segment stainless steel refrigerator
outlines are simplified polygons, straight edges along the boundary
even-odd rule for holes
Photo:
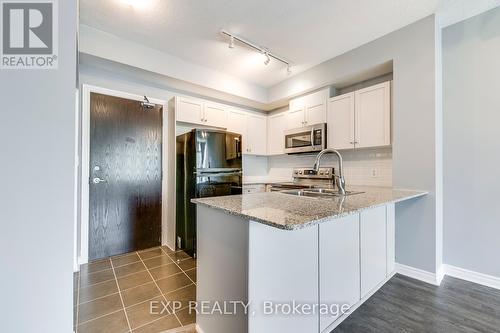
[[[240,134],[215,130],[195,129],[185,134],[177,136],[176,147],[177,151],[176,180],[176,234],[177,248],[185,251],[192,256],[196,257],[196,206],[190,200],[196,198],[242,194],[242,139]]]

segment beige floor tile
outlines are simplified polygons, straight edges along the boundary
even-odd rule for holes
[[[171,314],[166,307],[166,303],[163,297],[159,296],[151,300],[126,308],[127,315],[131,326],[132,330],[134,329]]]
[[[80,270],[82,274],[91,273],[92,273],[104,270],[109,269],[111,268],[111,264],[109,259],[104,259],[92,262],[91,262],[87,264],[84,264],[80,266]]]
[[[125,307],[128,307],[139,303],[153,298],[160,295],[161,293],[153,282],[151,282],[140,286],[123,291],[121,293]]]
[[[177,251],[179,252],[171,253],[168,255],[173,259],[171,260],[177,261],[181,261],[186,259],[190,259],[191,258],[188,254],[183,251]]]
[[[79,296],[79,304],[86,302],[102,297],[117,293],[118,292],[118,288],[115,280],[112,280],[104,282],[88,286],[80,289]]]
[[[115,268],[115,271],[117,278],[132,274],[137,273],[146,269],[142,262],[138,262],[134,263],[119,267]]]
[[[141,327],[135,330],[133,330],[133,333],[159,333],[178,327],[182,326],[174,315],[170,315],[163,318]]]
[[[183,273],[179,273],[174,275],[173,275],[163,279],[157,280],[156,282],[161,290],[164,294],[168,293],[180,288],[187,286],[192,283],[187,276]]]
[[[191,258],[191,259],[184,260],[178,263],[179,267],[183,270],[185,271],[196,267],[196,260]]]
[[[109,269],[107,270],[101,271],[93,273],[87,274],[83,274],[83,272],[80,276],[80,288],[82,288],[93,284],[100,283],[106,281],[112,280],[115,278],[113,272],[113,270]]]
[[[125,333],[129,331],[129,329],[125,315],[124,310],[96,319],[78,326],[78,333]]]
[[[185,272],[189,277],[192,281],[196,283],[197,281],[197,270],[198,269],[194,268],[186,271]]]
[[[145,266],[149,269],[173,263],[172,259],[168,256],[165,254],[160,255],[160,256],[145,260],[144,261]]]
[[[187,328],[181,326],[195,323],[195,314],[189,314],[188,309],[179,310],[177,314],[179,318],[165,312],[161,314],[151,312],[151,301],[158,301],[153,306],[153,310],[159,311],[163,310],[162,300],[166,302],[153,280],[151,274],[165,293],[168,300],[183,302],[183,307],[187,307],[189,301],[196,299],[196,288],[192,283],[190,279],[196,280],[196,261],[181,251],[174,252],[167,248],[156,247],[151,249],[118,256],[105,260],[92,263],[83,267],[82,274],[74,273],[74,304],[78,302],[77,297],[80,292],[80,304],[74,306],[75,318],[78,310],[78,333],[124,333],[130,331],[125,314],[115,278],[116,274],[130,324],[133,332],[146,333],[162,332]],[[188,271],[184,274],[174,261],[178,261],[182,268]],[[112,262],[114,269],[110,269]]]
[[[165,246],[161,246],[161,249],[166,253],[170,255],[171,253],[175,253],[176,251],[171,250],[169,247]]]
[[[176,328],[162,332],[163,333],[199,333],[196,329],[196,325],[194,324],[192,324],[187,326]]]
[[[181,270],[176,264],[172,263],[172,264],[167,265],[151,269],[150,270],[151,275],[153,276],[155,280],[161,279],[182,272]]]
[[[115,268],[118,267],[130,264],[136,262],[140,261],[140,260],[139,256],[135,253],[132,253],[124,255],[110,258]]]
[[[148,271],[140,271],[142,272],[132,274],[127,276],[118,278],[118,282],[119,286],[122,291],[128,289],[139,286],[140,285],[148,283],[153,281]]]
[[[181,309],[182,309],[189,306],[189,302],[194,301],[196,301],[196,285],[192,284],[188,286],[177,290],[167,294],[164,294],[166,300],[169,301],[174,301],[181,302],[182,304]]]
[[[110,313],[115,312],[123,308],[123,306],[119,294],[114,294],[90,302],[84,303],[79,305],[78,312],[78,319],[79,323],[81,323],[106,315]]]
[[[165,254],[164,253],[160,247],[152,249],[141,251],[140,250],[139,255],[143,261],[144,260],[145,260]]]
[[[189,325],[195,323],[196,323],[196,313],[194,309],[191,312],[189,308],[189,307],[182,310],[176,312],[176,314],[178,318],[183,326]]]

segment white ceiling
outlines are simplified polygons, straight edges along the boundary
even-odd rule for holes
[[[227,48],[227,41],[218,33],[222,28],[242,36],[293,62],[293,75],[407,25],[446,7],[454,7],[453,19],[470,10],[470,2],[491,6],[500,0],[268,0],[81,0],[80,18],[81,23],[114,35],[161,51],[189,62],[231,75],[266,88],[288,78],[285,67],[274,60],[268,67],[263,64],[264,56],[241,46],[231,49]]]
[[[293,71],[297,73],[400,28],[431,14],[436,10],[438,0],[257,0],[238,1],[232,0],[135,0],[144,5],[135,7],[126,4],[134,0],[81,0],[80,19],[82,23],[115,35],[162,51],[196,64],[230,74],[265,87],[271,86],[287,78],[286,71],[283,65],[273,60],[268,67],[263,64],[263,56],[242,46],[229,50],[227,42],[218,32],[223,29],[242,36],[293,62]]]

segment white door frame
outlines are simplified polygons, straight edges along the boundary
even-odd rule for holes
[[[91,85],[82,84],[82,141],[81,164],[81,187],[80,240],[80,248],[78,261],[79,265],[88,263],[89,245],[89,190],[90,168],[90,93],[96,93],[138,101],[142,101],[144,96],[109,89]],[[168,131],[169,133],[171,119],[169,118],[167,101],[148,97],[150,102],[163,106],[162,141],[162,236],[162,244],[171,247],[176,244],[167,244],[167,239],[172,237],[167,237],[166,231],[169,230],[168,234],[175,233],[175,223],[167,226],[170,215],[170,210],[166,207],[171,203],[172,194],[167,187],[171,187],[167,181],[172,173],[169,169],[168,155],[168,148],[170,145]]]

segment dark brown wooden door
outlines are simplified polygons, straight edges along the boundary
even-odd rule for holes
[[[93,260],[159,245],[161,237],[161,199],[162,177],[162,106],[156,106],[151,109],[143,109],[140,102],[121,98],[92,93],[90,97],[90,166],[89,259]]]

